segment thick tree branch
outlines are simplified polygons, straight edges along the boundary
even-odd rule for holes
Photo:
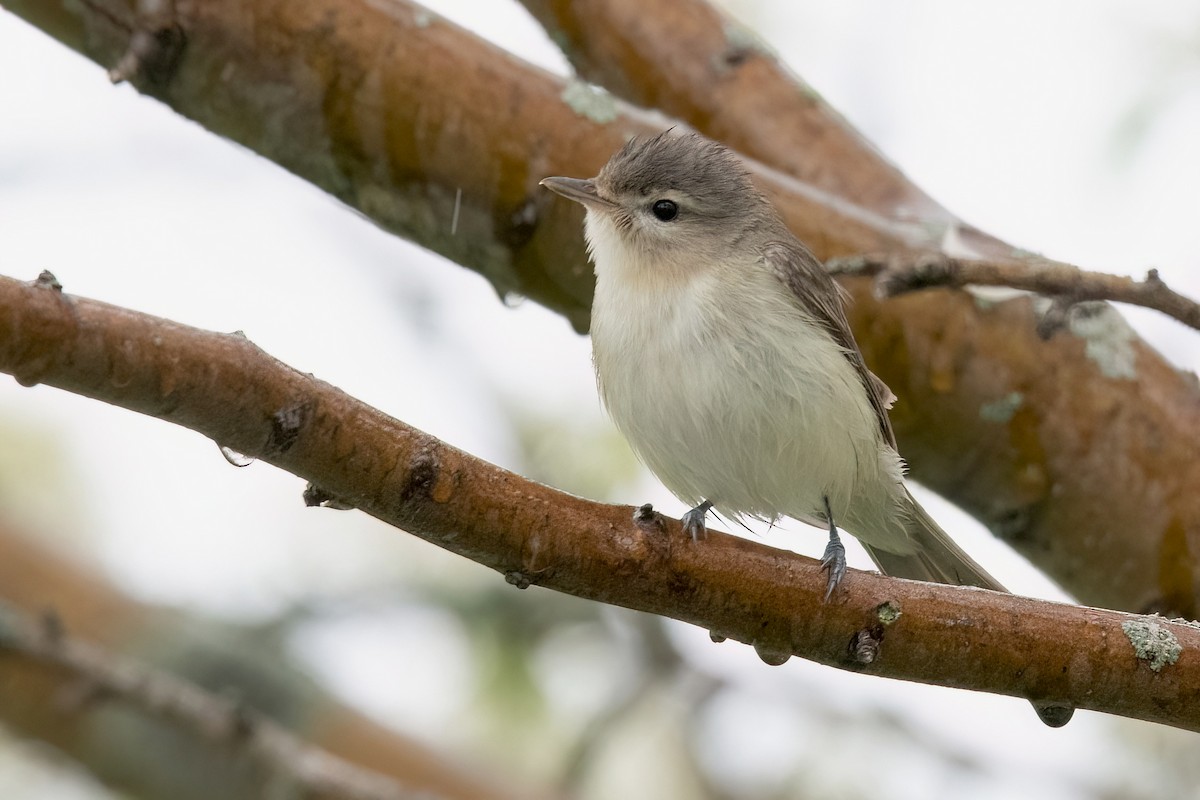
[[[1055,299],[1058,308],[1064,311],[1075,303],[1104,300],[1131,304],[1158,311],[1200,331],[1200,304],[1170,289],[1153,268],[1141,282],[1131,277],[1086,271],[1072,265],[1046,259],[1029,261],[997,261],[956,259],[939,254],[911,255],[868,254],[861,256],[833,259],[826,265],[834,275],[875,276],[877,294],[886,298],[924,289],[940,287],[962,288],[970,285],[1014,288],[1034,292]],[[1051,332],[1044,324],[1039,326],[1043,333]]]
[[[218,790],[210,780],[205,790],[225,796],[265,796],[286,785],[289,796],[309,800],[416,800],[418,793],[406,790],[393,780],[352,765],[304,743],[265,718],[231,700],[212,695],[193,684],[165,672],[156,671],[111,654],[67,634],[50,618],[40,625],[13,607],[0,605],[0,659],[15,660],[26,681],[49,680],[63,684],[57,703],[62,716],[81,715],[114,701],[128,703],[163,723],[172,734],[214,742],[216,752],[228,751],[227,757],[241,761],[239,780]]]
[[[169,19],[140,19],[133,0],[10,0],[6,6],[110,68],[151,41],[163,41],[162,53],[141,57],[151,68],[133,72],[138,86],[211,129],[250,147],[335,194],[382,225],[483,273],[502,292],[515,291],[563,312],[580,329],[586,327],[592,280],[582,248],[579,212],[537,191],[536,182],[547,174],[591,175],[627,135],[661,127],[662,121],[625,107],[581,104],[565,85],[403,0],[383,4],[354,0],[222,0],[178,5]],[[880,304],[865,280],[852,280],[852,324],[870,365],[901,398],[893,419],[914,477],[970,511],[1077,596],[1095,605],[1196,615],[1200,602],[1200,459],[1200,388],[1140,342],[1114,313],[1044,343],[1033,334],[1039,317],[1027,298],[986,305],[963,293],[927,292]],[[796,233],[823,258],[862,252],[938,249],[944,239],[997,259],[1010,249],[931,208],[867,147],[824,120],[833,113],[794,90],[820,141],[837,142],[824,170],[795,165],[792,171],[855,194],[869,209],[766,169],[757,173]],[[722,68],[770,73],[777,82],[782,71],[754,56]],[[651,36],[663,49],[634,51],[629,64],[655,65],[668,44]],[[808,147],[803,129],[775,134],[795,153]],[[777,109],[742,119],[769,119],[789,105],[780,93]],[[455,198],[462,191],[457,235],[450,234]],[[875,197],[868,190],[875,178],[891,188]],[[782,158],[779,150],[760,149],[763,158]],[[843,170],[859,174],[833,181]]]
[[[211,333],[89,300],[66,296],[47,278],[27,284],[0,277],[0,368],[25,384],[45,383],[187,426],[220,443],[299,475],[370,514],[497,571],[518,588],[535,584],[600,601],[680,619],[753,646],[767,663],[783,663],[793,654],[845,669],[1103,711],[1200,730],[1200,631],[1187,625],[976,590],[912,582],[853,571],[830,603],[822,603],[824,576],[817,561],[714,532],[701,544],[690,543],[676,523],[651,512],[592,503],[534,483],[463,453],[351,398],[335,388],[273,360],[241,335]]]

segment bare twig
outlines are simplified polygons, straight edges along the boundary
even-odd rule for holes
[[[1151,269],[1141,282],[1130,277],[1086,271],[1072,265],[1045,259],[1001,261],[954,258],[939,254],[871,254],[833,259],[826,266],[831,272],[838,275],[874,276],[879,296],[884,298],[933,287],[959,288],[970,285],[1004,287],[1034,292],[1057,300],[1065,307],[1081,302],[1103,300],[1125,303],[1156,310],[1190,327],[1200,330],[1200,304],[1170,289],[1161,279],[1156,269]]]
[[[269,787],[288,787],[288,797],[323,800],[416,800],[418,794],[406,791],[390,779],[351,764],[304,743],[264,717],[230,699],[216,696],[174,675],[145,667],[75,638],[47,620],[40,624],[8,604],[0,604],[0,655],[67,672],[75,679],[74,691],[60,696],[60,713],[81,713],[98,704],[115,701],[129,704],[178,729],[230,748],[253,766],[245,778],[260,787],[261,797],[271,793]]]
[[[591,599],[680,619],[753,646],[766,663],[781,664],[792,654],[853,671],[1029,698],[1037,703],[1088,708],[1200,730],[1200,631],[1186,625],[975,590],[913,582],[854,571],[830,603],[822,602],[825,582],[818,562],[715,531],[699,546],[684,538],[678,522],[666,522],[646,510],[592,503],[531,482],[465,454],[267,356],[243,336],[206,332],[29,283],[0,278],[0,368],[25,384],[44,383],[168,420],[203,433],[219,443],[292,472],[378,518],[504,574],[514,586],[540,585]],[[867,664],[850,650],[864,628],[881,643]]]

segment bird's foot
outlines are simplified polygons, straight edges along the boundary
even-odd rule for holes
[[[697,542],[705,538],[707,533],[706,522],[706,515],[713,505],[710,501],[705,500],[682,516],[681,520],[685,532],[689,534],[693,541]]]
[[[829,540],[822,557],[821,564],[822,569],[828,573],[828,580],[823,602],[828,602],[834,590],[844,577],[847,567],[845,556],[845,549],[840,540],[828,497],[823,497],[827,520],[829,524]]]
[[[821,562],[822,569],[828,573],[828,579],[826,591],[824,597],[824,602],[828,602],[833,591],[843,578],[847,569],[845,554],[845,549],[835,533],[830,539],[824,552]]]

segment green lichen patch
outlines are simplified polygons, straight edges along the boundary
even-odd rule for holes
[[[1013,417],[1024,401],[1024,397],[1021,392],[1013,391],[994,401],[982,405],[980,409],[980,416],[983,420],[1002,424],[1011,421]]]
[[[879,605],[876,609],[877,618],[883,625],[887,626],[896,622],[902,614],[899,604],[889,600]]]
[[[1174,664],[1183,650],[1178,640],[1168,627],[1149,620],[1139,619],[1122,622],[1122,628],[1134,649],[1137,658],[1147,662],[1151,669],[1157,673],[1167,666]]]
[[[600,124],[607,124],[615,120],[618,115],[616,103],[613,97],[606,91],[581,80],[576,79],[569,82],[560,95],[561,99],[577,114]]]
[[[1134,343],[1137,338],[1136,334],[1120,314],[1106,302],[1079,303],[1072,309],[1068,323],[1070,332],[1085,341],[1085,355],[1097,364],[1104,375],[1111,378],[1135,379],[1137,375]]]

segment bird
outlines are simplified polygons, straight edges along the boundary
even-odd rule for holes
[[[599,393],[606,411],[641,460],[673,494],[692,508],[682,516],[683,529],[697,542],[705,537],[709,511],[737,521],[793,519],[823,529],[829,537],[820,563],[826,574],[825,603],[846,575],[846,559],[838,528],[855,536],[884,575],[1003,591],[1004,587],[966,554],[916,501],[904,483],[905,468],[888,414],[896,396],[868,368],[845,315],[846,294],[805,244],[790,231],[772,204],[756,187],[744,162],[727,147],[691,131],[671,130],[632,139],[616,151],[593,179],[546,177],[540,184],[585,208],[584,236],[596,279],[590,334]]]

